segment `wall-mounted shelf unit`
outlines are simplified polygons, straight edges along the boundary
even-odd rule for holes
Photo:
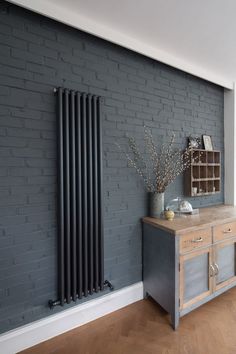
[[[211,195],[212,194],[219,193],[221,189],[221,160],[220,151],[215,150],[213,151],[208,151],[201,149],[193,149],[191,152],[191,163],[190,168],[186,171],[185,176],[185,194],[192,197],[197,196]]]

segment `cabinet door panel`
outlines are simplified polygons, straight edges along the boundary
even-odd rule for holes
[[[212,246],[198,250],[197,250],[188,254],[180,256],[180,310],[181,310],[199,301],[212,293],[212,277],[210,277],[210,269],[212,262]]]
[[[235,246],[236,245],[232,244],[218,249],[217,259],[217,263],[219,268],[219,273],[216,277],[216,284],[218,284],[229,279],[235,275]]]
[[[215,246],[215,263],[216,273],[218,273],[215,277],[215,289],[217,290],[235,281],[236,281],[236,238],[233,238],[233,239],[223,242]]]
[[[203,254],[189,259],[184,262],[184,272],[185,276],[184,281],[184,285],[185,289],[184,294],[184,302],[189,301],[199,295],[209,290],[209,277],[208,273],[209,265],[209,256],[208,252]]]

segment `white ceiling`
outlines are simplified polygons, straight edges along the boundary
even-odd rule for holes
[[[236,0],[230,0],[120,0],[14,0],[13,2],[88,32],[166,63],[229,88],[233,88],[233,83],[236,79],[236,23],[235,19],[236,9]]]

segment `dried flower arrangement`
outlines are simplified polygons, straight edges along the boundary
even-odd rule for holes
[[[148,192],[164,193],[168,185],[172,183],[176,178],[179,175],[185,171],[190,165],[190,156],[192,148],[189,144],[184,151],[174,148],[174,142],[175,136],[173,132],[169,145],[163,143],[159,152],[154,142],[152,134],[148,128],[144,127],[144,140],[146,149],[148,154],[146,161],[144,156],[141,152],[134,138],[132,137],[128,137],[128,144],[132,157],[129,153],[125,153],[129,166],[134,168],[141,177]]]

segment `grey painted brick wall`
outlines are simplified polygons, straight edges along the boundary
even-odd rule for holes
[[[117,139],[125,149],[125,137],[127,132],[135,136],[142,144],[144,123],[151,128],[157,142],[169,141],[171,132],[175,132],[178,146],[184,146],[189,134],[211,134],[215,148],[223,150],[223,89],[219,87],[112,44],[7,3],[0,0],[0,271],[0,332],[5,331],[51,314],[46,302],[51,298],[56,298],[56,125],[54,86],[62,86],[103,96],[104,188],[105,218],[105,275],[117,289],[141,280],[141,234],[140,217],[147,215],[147,198],[139,179],[129,167],[114,143]],[[195,206],[223,203],[223,191],[218,195],[192,200]],[[166,200],[183,194],[183,180],[181,176],[166,192]],[[53,313],[62,309],[57,308]]]

